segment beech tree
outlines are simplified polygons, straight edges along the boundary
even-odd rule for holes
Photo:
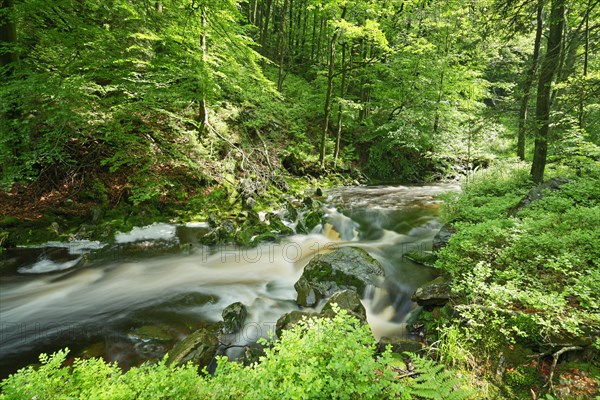
[[[7,74],[9,70],[8,65],[16,61],[18,57],[18,53],[16,49],[17,39],[17,32],[14,11],[14,0],[2,0],[0,3],[0,71],[4,70]]]
[[[535,183],[542,183],[546,163],[549,135],[552,86],[552,81],[558,69],[560,58],[560,54],[563,37],[563,33],[565,6],[565,0],[552,0],[551,6],[551,10],[548,23],[549,27],[548,32],[547,49],[540,69],[540,73],[537,90],[536,115],[537,130],[536,135],[533,161],[531,169],[531,174]]]

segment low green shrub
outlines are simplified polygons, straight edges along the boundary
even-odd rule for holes
[[[218,399],[244,398],[251,399],[327,399],[331,398],[350,399],[379,399],[384,398],[417,399],[423,398],[444,399],[450,394],[457,399],[467,398],[468,392],[460,388],[462,382],[452,370],[447,370],[440,364],[412,355],[415,372],[402,375],[395,366],[397,363],[389,349],[378,355],[375,342],[369,327],[335,306],[336,315],[330,319],[305,318],[291,330],[284,331],[280,341],[263,341],[268,346],[259,362],[246,367],[219,356],[215,375],[198,375],[196,367],[191,364],[180,366],[169,365],[166,358],[155,364],[145,364],[123,373],[115,363],[107,363],[100,359],[75,359],[71,365],[64,365],[69,349],[59,351],[50,357],[44,354],[40,356],[41,366],[22,369],[0,383],[0,399],[70,399],[74,398],[99,399],[183,399],[187,398]]]
[[[478,175],[464,187],[463,193],[446,197],[445,217],[457,230],[448,243],[438,254],[437,267],[446,271],[453,277],[453,308],[457,313],[438,322],[441,337],[448,336],[451,329],[460,326],[464,342],[473,354],[478,354],[479,362],[500,358],[499,354],[514,345],[519,344],[534,349],[546,348],[563,344],[575,343],[591,349],[600,324],[600,259],[600,189],[599,166],[598,162],[584,174],[561,166],[548,169],[569,177],[570,181],[554,191],[546,191],[542,199],[535,201],[515,212],[514,207],[533,185],[523,169],[518,166],[500,167]],[[507,376],[506,384],[510,386],[530,385],[529,381],[525,384],[521,373],[515,372]],[[442,354],[441,359],[452,357]]]

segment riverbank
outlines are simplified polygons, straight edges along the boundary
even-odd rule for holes
[[[464,187],[462,194],[449,193],[443,208],[446,232],[453,232],[444,247],[437,251],[436,268],[444,272],[451,282],[445,298],[446,305],[421,314],[420,318],[427,330],[432,352],[443,362],[464,371],[483,392],[480,398],[549,399],[590,399],[598,395],[600,384],[600,285],[599,247],[600,239],[600,164],[589,158],[575,168],[552,163],[545,185],[532,185],[527,164],[498,166],[474,176]]]
[[[183,224],[196,221],[212,221],[213,225],[226,219],[235,224],[243,222],[240,213],[273,213],[289,208],[306,208],[306,202],[313,198],[318,202],[319,198],[317,190],[342,184],[357,184],[365,179],[358,174],[348,175],[330,173],[322,177],[301,177],[289,175],[282,172],[269,178],[246,178],[230,182],[213,183],[195,188],[182,198],[167,196],[161,199],[138,202],[131,198],[127,185],[100,183],[95,187],[96,193],[89,193],[79,188],[75,190],[52,190],[44,192],[35,184],[25,186],[15,185],[10,192],[0,192],[0,249],[20,245],[36,245],[51,241],[96,240],[111,242],[117,232],[126,232],[137,226],[143,226],[158,222],[166,222]],[[115,182],[122,181],[117,174]]]

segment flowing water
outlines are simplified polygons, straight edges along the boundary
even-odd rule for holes
[[[244,345],[267,336],[283,313],[296,309],[294,284],[301,275],[304,267],[316,253],[341,246],[360,246],[383,264],[386,274],[383,288],[369,288],[363,296],[369,323],[376,337],[405,334],[405,320],[419,310],[409,299],[416,287],[432,279],[432,271],[402,257],[406,251],[430,250],[433,237],[439,228],[437,194],[458,188],[449,185],[411,186],[346,187],[331,190],[326,201],[327,225],[308,235],[296,235],[285,238],[278,244],[270,243],[251,249],[228,246],[204,247],[196,239],[208,229],[203,223],[180,226],[157,224],[116,236],[116,244],[108,245],[96,242],[50,243],[42,247],[13,249],[4,255],[0,289],[0,378],[36,360],[39,352],[52,352],[68,346],[76,354],[100,355],[126,368],[143,360],[161,357],[173,343],[196,329],[221,320],[221,311],[229,304],[239,301],[248,306],[248,317],[242,330],[226,338],[229,344]]]

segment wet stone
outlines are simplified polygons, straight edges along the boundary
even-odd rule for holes
[[[353,290],[343,290],[345,291],[338,292],[331,296],[331,297],[324,306],[322,310],[322,314],[327,315],[328,311],[333,311],[332,306],[334,303],[341,309],[347,310],[352,315],[356,317],[363,322],[367,321],[366,311],[357,292]]]
[[[246,319],[247,315],[247,308],[244,304],[240,302],[236,302],[228,306],[222,311],[222,315],[224,323],[223,328],[223,332],[227,334],[232,334],[238,332],[242,327]]]
[[[278,320],[276,324],[276,333],[278,337],[281,337],[282,331],[285,330],[292,329],[297,323],[305,318],[308,318],[312,316],[317,316],[318,314],[313,312],[303,311],[294,310],[281,316]]]
[[[206,329],[201,329],[191,334],[187,338],[175,345],[169,353],[169,363],[172,364],[182,365],[190,361],[201,368],[207,366],[215,356],[219,345],[219,341],[216,334]]]
[[[429,251],[415,251],[411,252],[404,253],[404,257],[409,260],[418,264],[423,265],[429,267],[434,267],[437,257],[433,252]]]
[[[408,337],[396,336],[391,337],[382,337],[377,344],[377,350],[380,352],[384,352],[389,345],[393,353],[401,354],[405,352],[418,353],[423,350],[424,344],[418,341]]]
[[[146,325],[133,329],[128,335],[129,339],[145,342],[164,342],[175,341],[177,338],[176,334],[167,328],[165,327],[150,325]]]
[[[327,254],[321,254],[311,260],[305,268],[301,277],[294,286],[297,292],[297,303],[301,306],[314,306],[318,301],[344,289],[355,289],[360,295],[368,285],[379,286],[384,273],[381,264],[362,249],[351,247],[344,247]]]
[[[416,289],[415,293],[413,294],[412,299],[414,301],[419,305],[424,307],[427,309],[444,306],[449,301],[451,294],[451,281],[449,277],[444,276],[440,276],[432,281],[427,283]]]

